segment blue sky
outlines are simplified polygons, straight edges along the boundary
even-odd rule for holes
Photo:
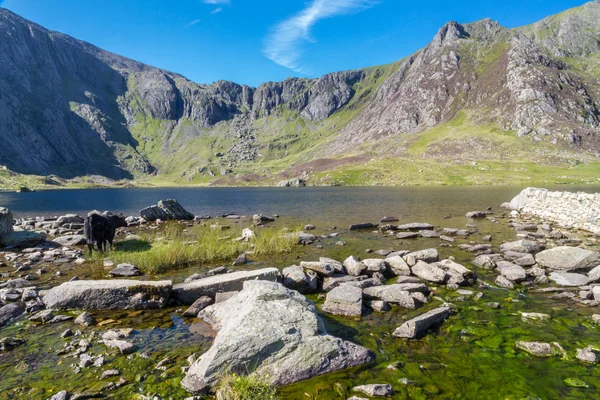
[[[491,1],[467,0],[452,2],[436,0],[422,1],[376,0],[175,0],[171,1],[145,0],[70,0],[0,0],[0,5],[47,28],[68,34],[113,52],[165,69],[180,73],[197,82],[206,83],[224,79],[255,86],[266,81],[279,81],[291,76],[318,76],[330,72],[385,64],[401,59],[426,45],[444,23],[450,20],[469,23],[489,16],[508,28],[528,24],[565,9],[583,4],[582,0],[513,0]]]

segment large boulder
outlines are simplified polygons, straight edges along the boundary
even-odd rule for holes
[[[238,291],[242,290],[245,281],[252,280],[259,280],[276,282],[280,273],[277,268],[266,268],[264,269],[249,271],[240,271],[224,274],[212,276],[175,285],[172,292],[171,296],[175,299],[186,305],[191,305],[199,298],[203,296],[214,298],[217,293]]]
[[[265,377],[274,385],[282,385],[289,384],[323,374],[371,362],[375,358],[372,352],[363,347],[327,334],[323,323],[316,313],[315,305],[297,292],[290,290],[275,282],[257,281],[245,281],[241,292],[228,300],[208,307],[199,313],[199,317],[211,324],[218,333],[211,348],[205,353],[191,366],[182,382],[183,387],[194,394],[208,390],[215,385],[224,372],[243,374],[255,374]]]
[[[0,245],[7,247],[24,248],[34,247],[41,243],[46,242],[46,234],[42,232],[28,231],[19,231],[7,234],[0,237]]]
[[[42,300],[48,309],[72,309],[105,310],[144,309],[156,309],[167,305],[172,288],[172,281],[166,281],[107,280],[93,280],[89,281],[79,280],[64,283],[48,291]]]
[[[13,232],[13,218],[14,218],[12,213],[9,209],[4,207],[0,207],[0,237],[9,234]]]
[[[552,270],[567,272],[582,270],[588,270],[600,264],[600,260],[599,253],[597,252],[577,247],[561,246],[543,251],[539,253],[535,256],[536,262],[542,267]]]
[[[159,201],[157,205],[150,206],[140,210],[140,215],[148,221],[154,221],[158,219],[163,220],[194,220],[194,215],[186,210],[179,204],[177,200],[171,199]]]

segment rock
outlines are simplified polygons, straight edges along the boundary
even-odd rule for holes
[[[242,289],[245,281],[252,280],[263,280],[276,282],[280,271],[276,268],[266,268],[252,271],[238,271],[226,274],[212,276],[184,283],[174,285],[171,297],[186,305],[190,305],[202,296],[215,297],[216,293],[223,292],[238,291]]]
[[[380,273],[383,274],[387,269],[387,264],[385,260],[381,259],[366,259],[361,261],[368,268],[364,271],[366,275],[371,276],[376,273]]]
[[[392,386],[388,384],[370,384],[364,385],[357,386],[352,389],[353,391],[360,392],[372,397],[379,397],[392,396],[393,392]]]
[[[379,221],[382,223],[387,223],[399,221],[400,220],[396,217],[390,216],[385,216]]]
[[[274,220],[276,219],[262,214],[256,214],[254,215],[253,216],[253,223],[257,225],[261,225],[267,223],[276,221]]]
[[[526,271],[520,266],[506,261],[502,261],[497,264],[497,269],[503,277],[512,282],[521,282],[525,280],[527,276]]]
[[[514,260],[513,260],[515,264],[516,264],[523,267],[530,267],[536,264],[535,258],[530,254],[528,254],[521,257]]]
[[[9,209],[4,207],[0,207],[0,237],[13,233],[14,229],[13,228],[13,222],[14,218],[12,213]]]
[[[109,370],[104,371],[101,377],[101,379],[105,379],[109,377],[119,376],[120,374],[119,370],[113,369]]]
[[[524,322],[537,321],[546,321],[548,320],[552,318],[549,314],[539,313],[521,312],[521,318]]]
[[[417,238],[421,235],[417,232],[400,232],[396,234],[396,238],[403,240],[408,239],[412,239]]]
[[[540,252],[535,257],[536,261],[540,266],[551,270],[567,272],[582,270],[588,270],[596,266],[600,263],[599,254],[596,252],[576,247],[560,246]]]
[[[13,303],[5,305],[0,308],[0,327],[2,327],[8,323],[9,321],[18,317],[25,312],[25,303]]]
[[[473,262],[476,265],[485,269],[493,269],[496,267],[496,263],[503,260],[503,257],[500,255],[489,254],[485,255],[481,255],[477,256]]]
[[[62,246],[69,246],[82,245],[86,244],[86,240],[84,236],[82,235],[69,235],[67,236],[63,236],[57,237],[52,240],[52,242],[56,243]]]
[[[142,275],[142,272],[135,266],[131,264],[124,263],[122,264],[118,264],[116,268],[110,271],[111,276],[128,277],[137,276]]]
[[[165,306],[171,293],[172,281],[146,281],[124,280],[97,280],[89,281],[79,280],[67,282],[48,291],[42,300],[47,307],[53,309],[76,309],[99,310],[140,309],[156,309]]]
[[[585,275],[575,273],[561,272],[550,272],[549,279],[553,281],[558,285],[563,286],[583,286],[588,284],[589,278]]]
[[[358,276],[362,275],[365,270],[367,269],[366,265],[365,265],[356,258],[354,256],[350,256],[342,263],[345,268],[348,274],[354,276]]]
[[[422,261],[418,261],[411,269],[413,274],[426,281],[441,284],[446,280],[446,272],[440,268],[432,264]]]
[[[97,323],[94,317],[90,314],[86,312],[83,312],[76,318],[74,322],[79,325],[87,327],[93,326],[97,324]]]
[[[420,232],[419,230],[419,235],[424,238],[440,238],[441,236],[442,235],[438,232],[434,230],[421,230]]]
[[[437,249],[433,248],[412,252],[407,254],[404,258],[407,263],[410,267],[414,266],[418,261],[423,261],[428,263],[435,262],[439,261],[439,255]]]
[[[285,180],[281,181],[277,183],[276,187],[302,187],[306,186],[306,182],[304,179],[298,178],[293,178],[295,179]]]
[[[133,353],[136,349],[135,345],[129,342],[122,340],[105,340],[103,341],[106,346],[110,348],[117,348],[121,353],[121,354],[125,355]]]
[[[282,273],[283,279],[283,285],[288,288],[295,290],[303,294],[312,293],[316,292],[318,283],[317,279],[317,275],[313,270],[306,271],[300,266],[295,265],[283,269]]]
[[[323,284],[323,291],[329,291],[343,284],[351,282],[357,282],[365,280],[366,276],[362,276],[356,277],[358,276],[340,275],[334,275],[333,277],[329,277],[324,279]]]
[[[500,287],[510,289],[514,289],[514,283],[503,276],[501,275],[500,275],[496,278],[495,283],[498,287]]]
[[[413,309],[417,308],[415,301],[410,292],[406,290],[401,284],[393,284],[391,285],[387,285],[368,287],[363,289],[363,295],[365,299],[374,300],[379,300],[391,303],[397,304],[404,308]]]
[[[41,323],[47,323],[51,321],[54,317],[54,314],[52,310],[43,310],[30,317],[29,316],[29,321]]]
[[[539,342],[534,342],[516,341],[516,348],[523,350],[535,356],[544,357],[552,356],[556,354],[556,351],[551,344],[547,343]]]
[[[304,230],[308,231],[313,230],[317,229],[316,228],[315,226],[311,224],[307,224],[306,226],[305,224]]]
[[[362,289],[348,285],[342,285],[333,289],[327,293],[326,299],[322,307],[323,311],[331,314],[340,315],[360,317],[362,313]]]
[[[493,213],[490,212],[482,211],[472,211],[465,214],[466,219],[467,218],[474,219],[480,219],[485,218],[489,215]]]
[[[594,286],[592,289],[593,296],[595,301],[600,301],[600,286]],[[1,321],[1,316],[0,319],[0,326],[2,326]],[[1,308],[0,310],[0,316],[1,314]]]
[[[235,266],[240,265],[244,265],[249,262],[248,261],[246,253],[242,253],[233,261],[232,265]]]
[[[512,251],[522,253],[535,253],[539,252],[544,249],[544,246],[539,244],[536,242],[529,240],[522,239],[517,241],[505,243],[500,246],[502,252]]]
[[[159,219],[163,221],[168,220],[193,220],[195,216],[186,210],[174,199],[170,199],[168,200],[160,200],[157,205],[151,206],[140,210],[141,217],[148,221],[155,221]]]
[[[597,356],[593,351],[592,347],[590,346],[587,347],[583,349],[577,349],[577,353],[576,357],[579,361],[590,364],[596,364],[597,362]]]
[[[102,339],[105,340],[117,340],[124,339],[130,337],[133,333],[133,329],[129,329],[125,328],[126,329],[112,329],[102,334]]]
[[[26,343],[27,342],[23,339],[11,337],[5,337],[0,339],[0,351],[10,351],[14,349],[14,348],[22,345]]]
[[[63,390],[55,394],[47,400],[69,400],[70,398],[70,393],[65,390]]]
[[[390,310],[391,308],[388,302],[383,301],[379,300],[371,300],[373,301],[366,302],[366,305],[376,312],[385,312]]]
[[[234,371],[238,373],[247,373],[249,366],[247,361],[251,360],[254,374],[267,377],[271,384],[278,386],[292,383],[326,373],[367,363],[374,360],[374,354],[366,348],[334,337],[327,334],[313,304],[303,296],[274,282],[256,281],[247,281],[238,296],[220,304],[209,306],[198,315],[219,331],[211,348],[193,363],[182,382],[183,387],[194,393],[200,393],[215,385],[219,377],[226,371]]]
[[[433,326],[441,324],[444,321],[450,316],[452,310],[448,307],[439,307],[423,314],[408,321],[403,324],[393,332],[393,336],[404,338],[416,338],[424,333],[428,329]]]
[[[394,256],[384,259],[389,266],[391,270],[395,275],[400,276],[407,276],[411,274],[410,268],[406,262],[402,257],[398,256]]]
[[[14,232],[0,237],[0,245],[7,247],[24,248],[30,247],[34,247],[37,245],[46,241],[46,234],[42,232],[28,231],[20,231],[18,232]]]
[[[397,226],[396,229],[402,231],[413,231],[430,230],[434,229],[434,226],[430,224],[426,223],[421,223],[418,222],[414,223],[410,223]]]
[[[314,235],[306,233],[302,231],[301,231],[294,235],[296,235],[298,239],[298,243],[301,244],[309,244],[313,243],[317,241],[317,237]]]
[[[206,296],[202,296],[193,303],[183,314],[184,317],[196,317],[199,312],[208,306],[212,304],[213,304],[214,300],[210,297]]]
[[[74,214],[66,214],[68,215],[60,216],[56,221],[56,222],[58,226],[62,226],[68,224],[80,224],[84,223],[84,218],[78,215]]]
[[[359,223],[361,224],[356,224],[350,225],[349,230],[358,230],[373,229],[378,227],[378,225],[377,224],[367,223]]]
[[[239,291],[230,291],[228,292],[219,292],[215,294],[215,299],[214,303],[217,304],[217,303],[221,303],[228,300],[239,293]]]
[[[70,329],[66,329],[61,333],[60,337],[64,339],[65,338],[72,337],[73,335],[73,331]]]
[[[319,260],[321,263],[325,263],[330,265],[334,267],[335,271],[338,273],[345,273],[345,271],[344,267],[342,263],[333,259],[325,257],[320,257]]]
[[[336,271],[334,266],[326,263],[318,262],[307,262],[301,261],[300,266],[306,270],[310,270],[316,273],[321,276],[328,277],[332,276]]]
[[[591,283],[596,283],[600,281],[600,266],[597,266],[588,272],[588,276],[590,284]]]

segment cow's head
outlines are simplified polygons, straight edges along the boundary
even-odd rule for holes
[[[127,227],[128,225],[126,221],[124,216],[121,214],[117,215],[110,215],[109,217],[112,221],[115,227],[116,228],[123,227]]]

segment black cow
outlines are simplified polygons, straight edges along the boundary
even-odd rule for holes
[[[109,243],[111,252],[113,248],[113,242],[115,234],[117,228],[127,226],[127,224],[124,217],[119,215],[105,214],[93,214],[84,220],[84,234],[90,254],[93,252],[94,243],[96,243],[98,250],[102,252],[106,251],[106,244]]]

